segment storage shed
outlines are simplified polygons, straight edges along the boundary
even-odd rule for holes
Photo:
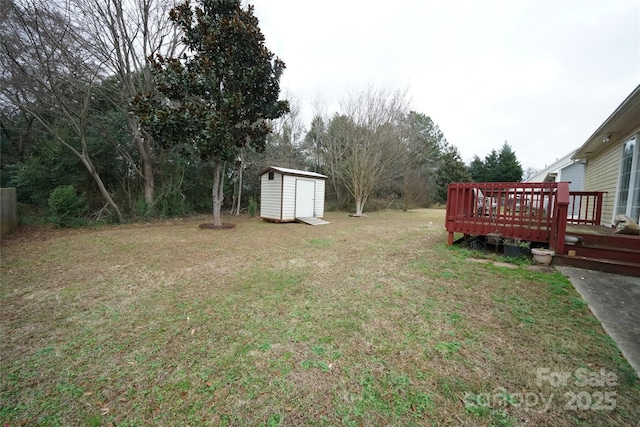
[[[316,173],[299,170],[277,167],[271,167],[261,172],[261,186],[260,217],[265,220],[280,222],[292,222],[312,218],[322,218],[324,214],[325,182],[327,176]]]

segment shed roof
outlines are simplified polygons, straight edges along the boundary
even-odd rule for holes
[[[260,172],[260,176],[271,171],[275,171],[285,175],[299,176],[304,177],[308,177],[322,179],[327,179],[328,177],[324,175],[313,172],[311,172],[300,170],[278,167],[272,166]]]

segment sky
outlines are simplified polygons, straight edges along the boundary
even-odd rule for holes
[[[448,141],[458,148],[464,161],[469,164],[475,154],[483,159],[493,149],[499,150],[505,141],[513,148],[524,168],[542,169],[582,145],[633,90],[640,82],[640,0],[386,0],[248,0],[253,5],[268,48],[287,65],[280,84],[283,95],[299,103],[307,127],[316,111],[331,115],[339,109],[339,101],[368,87],[406,90],[413,110],[428,116],[439,126]]]

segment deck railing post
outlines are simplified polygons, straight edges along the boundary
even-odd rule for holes
[[[601,225],[602,208],[603,202],[603,198],[604,192],[597,192],[596,194],[595,211],[595,224],[593,225]]]
[[[552,249],[558,254],[564,254],[564,244],[566,231],[569,201],[570,197],[569,189],[569,185],[566,181],[557,183],[556,202],[554,213],[554,217],[552,220],[552,233],[550,241],[550,249]]]

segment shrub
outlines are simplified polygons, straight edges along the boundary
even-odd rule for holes
[[[82,195],[77,193],[75,189],[72,185],[67,185],[58,187],[52,191],[48,199],[48,203],[50,220],[55,226],[63,228],[83,225],[85,221],[84,217],[88,210],[88,206],[86,198]]]
[[[252,198],[250,198],[248,204],[248,213],[250,217],[255,217],[257,210],[257,202]]]

